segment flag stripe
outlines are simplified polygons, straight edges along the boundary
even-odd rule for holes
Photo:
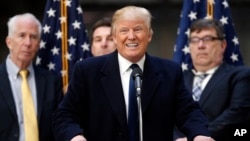
[[[40,48],[36,60],[36,65],[52,71],[56,74],[62,78],[63,85],[66,86],[71,77],[74,65],[79,61],[83,60],[88,57],[92,57],[89,47],[89,41],[85,27],[83,17],[82,10],[79,3],[79,0],[47,0],[45,8],[43,21],[42,25],[43,31],[41,37]]]

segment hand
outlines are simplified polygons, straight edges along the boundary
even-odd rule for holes
[[[213,138],[206,136],[199,135],[195,137],[194,140],[195,141],[215,141]]]
[[[87,141],[85,137],[82,135],[78,135],[74,137],[70,140],[73,141]]]
[[[174,141],[187,141],[187,138],[185,137],[181,138],[179,138]]]

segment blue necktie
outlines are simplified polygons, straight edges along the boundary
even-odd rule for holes
[[[136,95],[136,91],[134,82],[132,74],[133,74],[132,72],[130,76],[129,89],[129,98],[128,115],[128,119],[129,135],[129,141],[139,141],[139,127],[138,110],[137,99]],[[133,70],[135,69],[133,68],[140,67],[137,64],[133,64],[129,67]]]
[[[205,74],[200,74],[202,75],[197,75],[197,80],[195,84],[194,85],[193,89],[192,90],[193,94],[193,98],[195,101],[199,101],[200,98],[202,93],[202,89],[201,86],[203,81],[207,75]]]

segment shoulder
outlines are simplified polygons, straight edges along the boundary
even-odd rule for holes
[[[230,76],[230,77],[237,78],[244,78],[249,77],[250,79],[250,68],[246,66],[235,66],[227,64],[223,63],[225,64],[222,64],[218,70],[218,71],[220,74],[224,73]]]

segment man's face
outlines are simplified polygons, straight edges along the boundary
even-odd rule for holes
[[[111,35],[111,27],[106,26],[103,26],[96,28],[93,33],[93,37],[92,44],[91,48],[93,56],[98,56],[107,54],[112,52],[115,51],[116,47],[114,41],[113,43],[113,39]]]
[[[132,62],[136,62],[140,60],[143,56],[145,53],[149,43],[151,41],[152,35],[150,31],[146,25],[146,23],[142,20],[136,19],[138,20],[121,20],[116,22],[118,23],[115,23],[115,27],[116,27],[113,33],[114,33],[113,38],[117,46],[117,49],[120,54],[125,58],[131,61]]]
[[[226,47],[226,41],[224,40],[222,40],[217,37],[216,30],[212,28],[208,28],[210,29],[202,29],[200,32],[196,31],[192,32],[190,35],[190,40],[189,44],[191,56],[192,57],[193,65],[196,67],[194,68],[200,67],[204,67],[209,69],[214,67],[222,63],[223,59],[223,55]]]
[[[14,32],[12,35],[6,38],[6,43],[10,51],[10,57],[15,64],[20,65],[22,64],[29,65],[32,61],[35,56],[37,51],[38,51],[39,47],[40,38],[38,30],[38,26],[33,21],[26,19],[19,19],[17,24],[16,25]]]

